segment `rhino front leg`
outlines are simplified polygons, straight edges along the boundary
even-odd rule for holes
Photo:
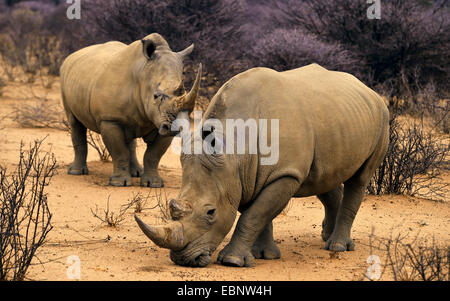
[[[87,130],[85,126],[74,117],[73,114],[68,112],[67,115],[71,130],[71,137],[75,155],[74,162],[70,165],[68,170],[68,174],[73,175],[88,175],[88,170],[86,162],[87,156],[87,151],[88,151],[86,134]]]
[[[333,190],[323,194],[317,196],[324,206],[325,210],[325,215],[324,219],[322,223],[322,232],[321,234],[323,241],[327,241],[331,235],[334,229],[337,215],[343,196],[343,187],[341,184],[339,187]]]
[[[254,263],[254,256],[252,253],[252,248],[260,235],[268,224],[283,210],[300,185],[296,179],[289,177],[285,177],[279,179],[266,187],[264,189],[250,207],[243,212],[238,222],[230,243],[219,253],[217,261],[225,265],[243,267],[251,267]]]
[[[143,175],[143,169],[141,165],[139,163],[137,159],[136,152],[136,139],[133,139],[128,145],[128,147],[130,155],[130,173],[132,177],[139,177]]]
[[[132,186],[132,181],[130,171],[130,153],[129,148],[126,142],[124,132],[121,126],[115,122],[103,121],[100,126],[101,134],[106,147],[111,155],[113,161],[114,169],[113,174],[110,178],[109,184],[112,186]]]
[[[281,256],[280,250],[276,244],[273,237],[273,224],[271,221],[263,230],[259,235],[257,239],[252,248],[252,254],[255,258],[260,259],[279,259]]]
[[[144,139],[147,144],[147,148],[144,157],[144,173],[141,178],[140,182],[141,186],[147,187],[158,188],[164,187],[164,181],[160,176],[158,170],[158,166],[161,158],[164,154],[170,145],[173,138],[171,137],[165,137],[157,135],[154,140]]]

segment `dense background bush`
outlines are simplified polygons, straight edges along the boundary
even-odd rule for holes
[[[449,133],[450,106],[449,102],[450,44],[450,0],[381,0],[381,19],[369,19],[366,14],[370,4],[365,0],[157,0],[82,0],[81,20],[68,20],[66,16],[67,2],[59,0],[38,0],[32,1],[0,0],[0,62],[8,80],[15,80],[17,68],[28,74],[28,81],[33,81],[36,76],[56,75],[63,59],[72,52],[88,45],[114,40],[130,43],[154,32],[162,34],[176,52],[195,42],[196,48],[186,65],[187,86],[192,82],[196,67],[200,61],[205,67],[202,95],[211,98],[222,84],[234,75],[251,67],[264,66],[281,71],[317,63],[329,69],[350,72],[389,99],[392,116],[405,115],[422,120],[431,120],[432,135],[421,125],[412,128],[392,120],[390,150],[385,162],[376,175],[369,190],[373,193],[414,193],[414,181],[418,181],[428,175],[435,175],[442,162],[447,162],[448,146],[435,144],[436,132]],[[421,163],[432,162],[423,169]]]
[[[117,40],[128,43],[141,38],[152,32],[158,32],[164,36],[174,50],[180,50],[194,42],[197,46],[191,61],[204,63],[209,85],[219,86],[234,74],[253,66],[265,66],[281,70],[296,68],[309,63],[316,62],[329,68],[352,72],[367,84],[387,94],[411,96],[431,82],[439,96],[447,96],[449,89],[450,33],[450,15],[449,0],[419,0],[407,1],[399,0],[381,1],[381,20],[371,20],[367,18],[367,10],[370,5],[364,0],[288,0],[284,1],[268,0],[164,0],[158,1],[136,0],[82,0],[82,20],[70,20],[66,18],[66,1],[52,0],[26,1],[14,0],[2,0],[0,4],[1,19],[0,32],[14,31],[15,37],[30,40],[21,35],[21,28],[38,27],[26,32],[31,36],[36,28],[41,34],[58,38],[59,44],[51,46],[65,55],[86,45],[113,40]],[[21,19],[13,18],[15,10],[30,10],[35,14],[28,14]]]
[[[280,26],[291,27],[300,27],[328,42],[338,43],[357,57],[364,72],[361,77],[365,82],[373,86],[383,84],[389,88],[392,93],[397,95],[414,92],[422,86],[431,81],[435,82],[442,92],[448,90],[450,53],[450,23],[448,1],[405,1],[401,0],[381,1],[381,20],[372,20],[367,17],[368,4],[364,1],[346,0],[337,1],[327,0],[289,0],[283,5],[278,6],[286,13]]]
[[[278,71],[293,69],[312,63],[317,63],[328,69],[335,70],[346,71],[355,74],[360,72],[357,59],[348,51],[336,43],[328,43],[320,40],[317,36],[298,29],[276,29],[272,32],[265,35],[253,44],[252,51],[247,55],[255,65],[268,66]]]

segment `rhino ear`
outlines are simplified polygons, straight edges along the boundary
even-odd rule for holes
[[[143,47],[143,53],[145,57],[146,57],[149,61],[154,53],[155,53],[157,45],[156,47],[155,43],[151,40],[141,40]]]
[[[193,52],[194,48],[194,44],[191,44],[190,46],[183,50],[177,53],[181,58],[183,61],[184,59],[184,58],[188,56]]]

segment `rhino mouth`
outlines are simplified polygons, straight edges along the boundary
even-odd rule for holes
[[[161,120],[161,122],[159,128],[159,134],[162,136],[175,136],[179,134],[179,130],[173,130],[172,127],[172,123],[177,120],[190,120],[189,113],[189,111],[181,111],[183,112],[178,112],[175,116],[175,113],[171,112],[166,112],[166,113]]]
[[[171,260],[176,264],[181,266],[192,267],[206,267],[210,262],[213,251],[209,249],[205,250],[201,250],[192,252],[188,244],[183,250],[179,251],[175,251],[171,250],[170,255]]]

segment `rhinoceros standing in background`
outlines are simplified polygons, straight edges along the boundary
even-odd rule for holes
[[[386,153],[389,137],[389,112],[382,98],[350,74],[328,70],[313,64],[295,70],[280,72],[265,68],[256,68],[235,76],[222,87],[211,101],[202,121],[213,118],[225,124],[226,120],[279,119],[279,158],[275,165],[261,165],[262,155],[260,150],[255,154],[225,154],[221,153],[183,154],[181,158],[183,172],[181,189],[178,198],[169,202],[173,222],[162,226],[148,226],[136,216],[136,221],[145,234],[159,246],[171,249],[171,259],[179,265],[192,266],[207,266],[213,252],[232,227],[238,210],[242,212],[230,242],[218,255],[218,261],[225,265],[240,266],[252,266],[255,258],[273,259],[280,257],[280,251],[274,242],[272,221],[285,207],[291,198],[317,195],[325,208],[322,232],[325,248],[334,251],[354,250],[354,244],[350,237],[351,227],[364,195],[367,184]],[[226,135],[224,144],[235,138]],[[205,139],[212,134],[205,135],[193,139]],[[272,134],[269,141],[273,142],[276,137]]]
[[[132,184],[131,177],[141,177],[140,182],[142,186],[163,187],[163,181],[157,171],[160,159],[172,141],[172,137],[168,136],[172,121],[178,117],[187,118],[187,112],[193,109],[200,85],[201,64],[192,90],[187,94],[182,81],[183,59],[193,51],[193,45],[178,53],[172,51],[166,41],[158,34],[152,34],[129,45],[118,42],[110,42],[84,48],[68,56],[62,64],[60,72],[63,103],[71,129],[72,140],[76,158],[67,173],[74,175],[88,174],[86,162],[87,151],[86,128],[100,133],[114,163],[114,171],[110,179],[110,186],[128,186]],[[144,170],[136,159],[136,138],[142,137],[147,144],[144,160]]]

